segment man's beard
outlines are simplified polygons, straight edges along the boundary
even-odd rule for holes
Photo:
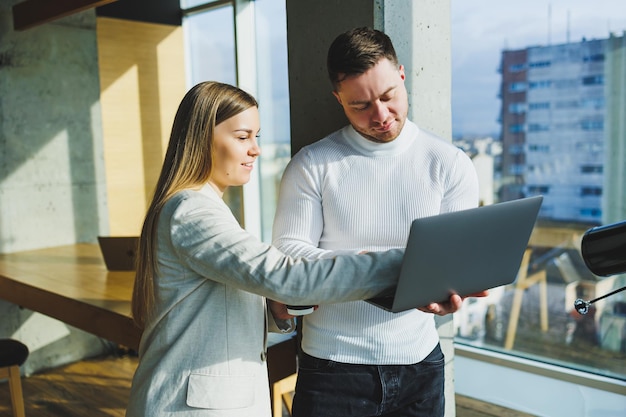
[[[370,141],[376,143],[388,143],[393,141],[399,136],[406,121],[406,116],[400,119],[394,119],[395,121],[394,129],[391,131],[380,133],[371,128],[367,131],[364,131],[354,126],[355,130],[365,138]]]

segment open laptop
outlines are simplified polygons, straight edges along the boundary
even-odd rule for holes
[[[527,247],[543,198],[536,196],[413,220],[397,286],[391,294],[384,294],[366,301],[391,312],[398,312],[427,305],[432,302],[447,301],[451,294],[467,295],[514,282],[518,272],[524,252]]]
[[[135,262],[139,238],[135,236],[131,237],[111,236],[98,236],[98,241],[103,258],[106,266],[109,271],[131,271],[135,270]]]

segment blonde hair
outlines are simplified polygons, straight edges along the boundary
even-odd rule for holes
[[[257,101],[251,95],[240,89],[231,85],[215,82],[202,82],[190,89],[181,101],[174,120],[167,150],[154,195],[149,207],[143,224],[138,251],[135,279],[131,306],[134,321],[142,330],[154,307],[155,297],[154,277],[158,272],[158,261],[156,256],[157,244],[157,228],[159,216],[164,205],[174,194],[182,190],[201,186],[208,182],[212,168],[212,149],[214,128],[220,123],[252,107],[258,107]]]

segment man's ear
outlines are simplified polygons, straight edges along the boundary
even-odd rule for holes
[[[341,106],[342,104],[342,102],[340,97],[336,90],[333,90],[332,93],[335,97],[339,103]]]

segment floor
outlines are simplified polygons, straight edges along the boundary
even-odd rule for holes
[[[37,374],[22,379],[27,417],[99,417],[124,416],[125,406],[127,402],[132,376],[137,364],[137,358],[129,355],[117,355],[86,360]],[[527,414],[457,395],[456,400],[456,417],[533,417]],[[8,384],[3,381],[0,385],[0,417],[12,417]]]

